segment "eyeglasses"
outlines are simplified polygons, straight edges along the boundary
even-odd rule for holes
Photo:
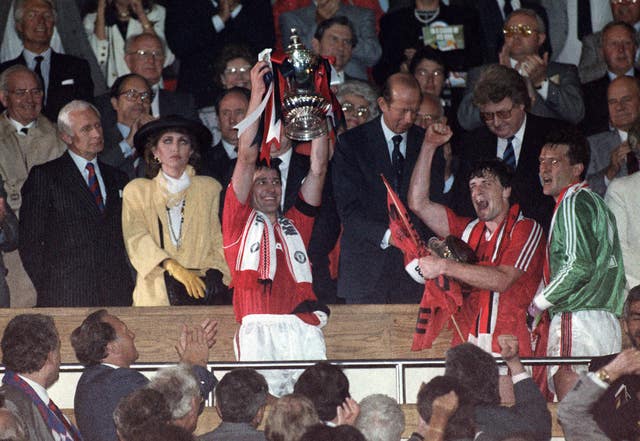
[[[638,0],[611,0],[611,4],[617,5],[622,4],[633,4],[637,3]]]
[[[245,65],[247,66],[235,67],[231,67],[225,68],[224,73],[228,75],[244,74],[250,71],[251,67],[250,65]]]
[[[367,118],[369,114],[369,108],[364,106],[360,106],[356,108],[353,103],[348,102],[342,103],[342,111],[346,114],[355,114],[359,118]]]
[[[140,57],[145,58],[164,59],[165,57],[164,53],[162,51],[152,50],[139,50],[131,52],[127,54],[139,56]]]
[[[425,69],[418,69],[415,71],[415,75],[422,77],[426,77],[434,80],[443,76],[444,72],[441,70],[430,71]]]
[[[488,122],[493,121],[495,117],[499,117],[497,118],[503,120],[510,118],[513,110],[516,104],[513,104],[511,108],[506,110],[501,110],[494,112],[480,112],[480,116],[483,121]]]
[[[517,24],[518,25],[504,26],[503,31],[505,37],[511,37],[517,35],[525,36],[526,37],[531,36],[534,32],[538,32],[538,30],[530,27],[529,25]]]
[[[24,97],[28,94],[32,96],[37,98],[42,96],[43,94],[43,89],[41,88],[34,88],[32,89],[15,89],[9,92],[16,96],[20,98]]]
[[[132,102],[136,102],[139,98],[142,103],[149,103],[154,99],[154,94],[152,91],[146,92],[139,92],[135,89],[132,89],[119,93],[118,96],[125,96],[126,100]]]

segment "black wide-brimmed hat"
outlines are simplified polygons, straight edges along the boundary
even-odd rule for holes
[[[160,132],[167,131],[174,129],[180,129],[188,131],[197,141],[199,151],[205,150],[211,146],[212,140],[212,134],[202,123],[188,119],[178,115],[168,115],[170,116],[161,117],[146,124],[139,128],[134,137],[134,145],[140,156],[143,155],[145,146],[149,138]]]

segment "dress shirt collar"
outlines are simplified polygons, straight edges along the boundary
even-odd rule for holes
[[[407,136],[408,132],[406,132],[399,134],[396,133],[386,126],[384,119],[384,116],[380,116],[380,120],[385,140],[387,144],[387,147],[389,151],[390,158],[392,157],[393,147],[393,142],[392,138],[398,135],[402,136],[402,141],[400,145],[400,151],[402,155],[406,157],[406,148]]]
[[[31,121],[31,122],[26,125],[24,125],[19,122],[12,119],[7,112],[6,115],[7,120],[14,126],[19,136],[25,136],[25,134],[20,130],[23,128],[31,129],[31,128],[36,126],[36,120]]]
[[[221,139],[222,145],[229,159],[234,159],[238,157],[237,152],[237,146],[234,145],[230,143],[223,139]]]
[[[30,51],[26,49],[23,49],[23,57],[24,57],[28,67],[33,70],[36,64],[35,57],[39,55],[44,57],[42,63],[50,63],[52,50],[49,46],[49,48],[43,52],[39,54]]]
[[[129,136],[131,129],[130,127],[122,123],[118,122],[117,123],[117,127],[119,130],[123,138],[124,139],[125,139]]]
[[[612,72],[608,70],[607,69],[607,74],[610,81],[611,81],[615,80],[618,76]],[[633,67],[623,74],[626,76],[634,77],[635,75],[635,71]]]
[[[48,406],[50,399],[46,390],[43,386],[36,382],[22,375],[18,374],[18,376],[26,382],[36,393],[41,400]]]
[[[100,174],[97,156],[90,161],[78,155],[69,149],[66,149],[83,177],[86,173],[86,167],[87,163],[91,162],[94,166],[95,171],[96,175]]]
[[[623,130],[615,129],[617,132],[620,138],[621,142],[626,142],[628,138],[628,132]]]

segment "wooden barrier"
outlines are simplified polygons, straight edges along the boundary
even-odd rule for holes
[[[328,358],[335,360],[355,360],[420,359],[443,358],[451,339],[451,332],[445,329],[435,342],[432,349],[416,352],[410,351],[417,313],[417,305],[333,305],[328,325],[324,329]],[[212,317],[219,321],[217,342],[210,355],[210,362],[235,362],[232,340],[238,326],[231,306],[209,307],[184,307],[108,308],[109,312],[120,317],[136,334],[135,343],[140,355],[138,362],[145,363],[176,362],[178,357],[174,348],[182,323],[197,324],[207,317]],[[53,315],[60,334],[62,363],[78,363],[69,341],[70,334],[94,308],[40,308],[36,309],[0,309],[0,330],[4,328],[13,316],[23,313],[39,313]]]
[[[197,435],[201,435],[210,431],[219,425],[221,421],[214,407],[206,407],[198,420],[198,424],[195,433]],[[415,404],[405,404],[401,405],[405,418],[405,430],[403,433],[403,438],[409,438],[417,428],[419,420],[417,409]],[[557,421],[557,403],[549,403],[548,407],[552,415],[552,437],[564,437],[561,427]],[[267,406],[263,420],[259,427],[259,430],[264,430],[265,423],[271,407]],[[75,417],[72,409],[64,409],[63,411],[75,424]]]

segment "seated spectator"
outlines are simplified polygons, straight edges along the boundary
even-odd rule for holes
[[[161,393],[168,404],[171,414],[170,422],[175,425],[179,426],[193,433],[197,426],[198,417],[201,411],[201,405],[203,402],[200,389],[199,381],[189,365],[183,364],[159,369],[149,384],[148,387]]]
[[[363,398],[360,402],[360,412],[355,422],[355,427],[363,434],[367,441],[400,441],[405,428],[405,417],[401,407],[395,399],[381,394],[374,394]]]
[[[125,42],[130,37],[142,33],[155,35],[164,40],[164,32],[166,11],[164,7],[151,0],[98,0],[96,9],[85,16],[83,22],[86,33],[109,88],[117,78],[131,72],[125,61]],[[167,49],[164,59],[164,67],[174,62],[175,57],[171,51]]]
[[[155,306],[186,303],[193,300],[212,305],[216,300],[214,296],[224,297],[230,278],[222,247],[222,235],[219,224],[220,184],[208,176],[197,176],[193,165],[198,162],[201,148],[210,144],[211,138],[209,131],[200,123],[177,116],[168,116],[145,124],[135,133],[134,142],[138,155],[143,156],[147,165],[147,174],[151,179],[141,178],[132,181],[125,187],[123,195],[123,236],[131,263],[137,272],[136,286],[133,292],[133,306]],[[171,292],[166,285],[165,270],[186,289],[186,295],[170,297]]]
[[[90,46],[82,25],[83,3],[75,0],[56,0],[56,6],[65,13],[56,17],[51,44],[52,49],[57,52],[76,56],[89,62],[95,94],[103,94],[107,89],[105,79],[99,67],[95,56]],[[0,19],[0,63],[18,57],[24,48],[22,41],[15,27],[15,15],[17,0],[0,2],[0,17],[5,17]]]
[[[613,80],[621,76],[640,77],[640,71],[633,66],[638,47],[635,28],[623,22],[613,22],[606,25],[602,32],[602,50],[607,71],[600,77],[582,85],[585,107],[585,117],[580,126],[582,132],[586,135],[604,132],[610,129],[607,96],[608,87]]]
[[[381,18],[379,38],[382,48],[382,55],[379,62],[374,68],[373,73],[376,83],[380,85],[392,74],[398,71],[402,63],[411,58],[417,49],[427,45],[441,51],[445,64],[454,75],[449,76],[458,87],[463,86],[464,82],[458,74],[482,63],[482,50],[478,20],[472,8],[465,8],[447,4],[439,0],[416,0],[409,6],[390,11]],[[453,32],[454,27],[458,27],[459,42],[446,37]],[[447,27],[451,32],[437,32],[436,28],[441,30]],[[423,29],[429,34],[427,41],[424,40]]]
[[[224,375],[215,390],[216,410],[222,421],[219,426],[212,431],[200,436],[200,441],[265,441],[265,434],[257,430],[263,418],[268,394],[268,386],[263,376],[252,368],[238,368]]]
[[[57,121],[58,114],[62,107],[71,101],[77,99],[89,101],[93,97],[94,91],[93,83],[91,79],[89,63],[85,60],[71,55],[61,54],[53,50],[50,45],[56,16],[56,11],[52,0],[22,0],[17,3],[14,14],[16,21],[16,29],[22,40],[24,48],[18,57],[0,64],[0,73],[9,67],[18,64],[25,65],[40,77],[40,83],[44,92],[43,99],[43,114],[53,122]],[[26,18],[32,16],[38,17],[37,21]]]
[[[587,173],[587,180],[591,189],[603,198],[610,183],[616,179],[635,173],[639,168],[640,152],[632,148],[628,139],[629,130],[637,123],[640,116],[640,80],[633,77],[622,76],[612,81],[609,85],[607,92],[607,100],[609,112],[610,129],[600,133],[592,135],[588,138],[590,150],[590,161]]]
[[[49,397],[47,391],[59,378],[60,362],[60,338],[52,317],[40,314],[20,314],[12,318],[4,329],[0,344],[2,351],[2,363],[6,368],[0,389],[6,408],[19,416],[28,440],[77,440],[81,439],[77,429],[62,413],[58,407]]]
[[[150,388],[146,387],[134,391],[120,400],[113,413],[113,418],[118,438],[121,441],[136,441],[136,432],[142,429],[146,425],[160,425],[169,423],[172,419],[172,415],[164,395],[160,392]]]
[[[215,61],[215,70],[212,80],[216,90],[215,97],[212,102],[219,103],[222,98],[222,91],[238,87],[245,89],[250,89],[250,71],[256,59],[256,55],[247,45],[231,44],[223,48],[219,58]],[[199,117],[202,122],[211,132],[213,136],[212,146],[216,145],[220,142],[222,135],[216,105],[208,105],[199,109]]]
[[[342,107],[346,122],[346,128],[350,129],[376,118],[379,114],[379,110],[377,105],[377,101],[379,94],[366,82],[354,80],[347,80],[337,88],[336,96]]]
[[[132,392],[148,385],[149,381],[142,373],[129,367],[138,359],[138,352],[135,346],[135,334],[118,318],[102,309],[88,315],[81,325],[74,330],[71,336],[71,341],[76,357],[85,368],[77,384],[74,400],[75,417],[85,441],[99,441],[115,439],[116,431],[112,415],[120,400]],[[201,395],[205,397],[211,392],[217,381],[213,375],[206,367],[209,351],[215,341],[217,323],[208,319],[200,325],[190,329],[184,324],[176,348],[181,362],[191,364],[197,377]]]
[[[605,201],[613,214],[616,220],[623,259],[627,283],[627,287],[632,287],[640,285],[640,222],[638,222],[638,213],[640,213],[640,192],[636,191],[640,188],[640,173],[635,173],[631,175],[614,180],[609,186],[605,197]]]
[[[109,102],[111,113],[115,112],[115,120],[106,121],[101,117],[104,141],[104,148],[99,154],[100,160],[118,169],[127,175],[129,180],[145,175],[145,164],[140,162],[140,155],[134,147],[134,138],[140,127],[155,119],[150,113],[150,109],[154,94],[148,81],[138,74],[126,74],[116,80],[111,87]]]
[[[346,66],[350,61],[352,57],[352,52],[358,43],[355,29],[351,21],[346,16],[335,16],[319,23],[316,29],[312,42],[312,50],[319,55],[333,60],[330,84],[334,86],[344,83],[347,80],[352,79],[344,70]]]
[[[319,417],[324,422],[329,422],[335,425],[346,424],[352,424],[358,416],[359,410],[358,403],[351,398],[349,391],[349,382],[341,368],[326,362],[320,362],[306,369],[295,383],[294,393],[302,395],[311,400],[315,407]]]
[[[422,383],[417,396],[417,407],[419,415],[419,421],[417,431],[412,434],[410,441],[421,441],[425,440],[434,441],[473,439],[476,435],[473,408],[470,404],[465,391],[460,383],[454,377],[446,376],[439,376],[434,378],[428,383]]]
[[[342,3],[338,0],[327,0],[320,5],[314,4],[294,10],[282,13],[280,17],[280,29],[282,33],[282,44],[285,51],[290,42],[291,29],[296,29],[301,42],[308,48],[312,48],[313,37],[318,38],[316,32],[322,21],[336,17],[345,16],[353,26],[354,30],[352,38],[353,48],[351,58],[344,68],[344,73],[351,78],[362,80],[367,80],[367,68],[372,66],[379,60],[381,53],[380,44],[375,32],[375,17],[373,11],[357,6]],[[328,15],[320,15],[320,20],[317,19],[318,15],[324,13]]]
[[[445,367],[445,376],[454,376],[463,387],[464,394],[474,409],[474,416],[477,432],[481,432],[493,439],[502,439],[510,435],[525,433],[533,435],[536,440],[549,440],[551,433],[551,417],[545,399],[520,362],[518,340],[513,336],[503,335],[498,339],[501,349],[501,354],[511,372],[514,385],[515,403],[512,407],[501,406],[498,384],[498,365],[491,355],[474,345],[465,343],[448,350],[446,354]]]
[[[320,422],[317,412],[312,402],[305,396],[298,394],[290,394],[281,397],[272,405],[265,425],[265,436],[268,441],[299,441],[301,436],[305,433],[308,428]]]
[[[584,118],[585,108],[576,66],[548,61],[548,53],[540,54],[540,50],[547,36],[544,22],[534,11],[527,9],[520,9],[511,13],[507,19],[504,27],[505,43],[500,53],[500,64],[515,69],[524,79],[527,85],[527,91],[531,100],[531,113],[537,116],[557,119],[576,124]],[[473,93],[474,87],[482,71],[486,69],[486,65],[470,71],[467,80],[467,91],[458,108],[457,115],[460,126],[466,130],[472,130],[482,125],[479,109],[473,104]]]
[[[597,31],[582,38],[582,48],[578,67],[580,78],[582,83],[586,83],[601,78],[607,71],[607,64],[605,60],[604,52],[603,37],[604,31]],[[610,6],[613,19],[614,22],[624,22],[636,29],[636,25],[640,25],[640,3],[629,1],[610,1]],[[636,31],[634,37],[636,44],[640,41],[640,35]],[[634,59],[636,58],[636,54],[634,54]]]
[[[166,32],[168,44],[180,61],[180,68],[177,91],[190,93],[195,99],[197,108],[209,106],[214,102],[217,91],[212,81],[215,75],[214,66],[221,57],[223,48],[230,44],[245,44],[257,53],[266,48],[273,48],[275,40],[271,4],[272,0],[231,1],[191,0],[186,8],[183,0],[167,0],[167,15]],[[255,61],[253,56],[250,61]]]
[[[633,348],[624,351],[618,354],[609,362],[596,372],[581,375],[575,386],[564,398],[560,403],[558,410],[558,417],[563,429],[564,436],[567,441],[591,440],[633,440],[638,439],[640,418],[638,412],[638,390],[637,385],[640,378],[640,350]],[[630,388],[620,381],[625,378],[632,380],[636,387]],[[608,394],[608,407],[604,408],[597,404]],[[606,424],[606,432],[596,421]],[[617,417],[614,423],[610,418],[614,413]],[[621,410],[619,406],[624,406],[625,410]]]
[[[235,86],[221,92],[211,115],[220,115],[216,119],[218,123],[218,128],[207,127],[214,133],[219,132],[220,136],[219,142],[210,147],[204,146],[202,155],[203,173],[216,179],[222,186],[223,191],[227,188],[237,158],[238,138],[238,132],[235,126],[246,117],[251,91],[242,87]]]

